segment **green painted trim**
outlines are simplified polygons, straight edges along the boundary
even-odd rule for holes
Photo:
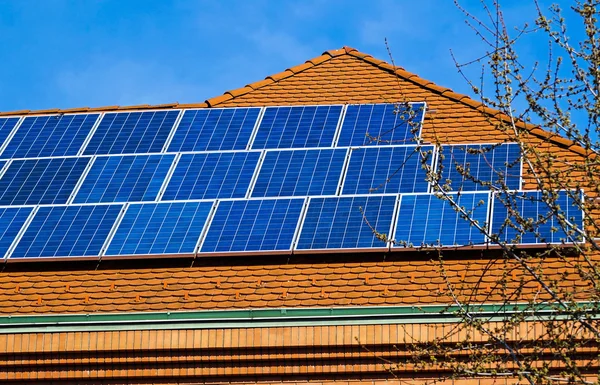
[[[392,317],[411,318],[456,318],[456,314],[459,310],[458,306],[426,305],[424,306],[394,306],[316,308],[294,308],[231,310],[217,310],[178,312],[160,312],[68,314],[0,316],[0,327],[12,325],[38,325],[132,323],[147,323],[204,321],[209,322],[228,320],[229,321],[287,321],[305,319],[375,318],[388,318]],[[507,314],[527,310],[530,306],[526,304],[505,305],[489,304],[470,306],[470,312],[487,316],[498,316],[500,312]],[[547,313],[553,311],[549,305],[541,305],[536,309],[536,313],[541,312]]]

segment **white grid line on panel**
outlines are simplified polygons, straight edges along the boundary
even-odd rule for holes
[[[155,202],[159,202],[163,196],[175,170],[178,164],[182,154],[180,153],[176,153],[176,154],[162,184],[160,189],[155,200]]]
[[[246,152],[247,151],[251,150],[255,139],[259,128],[265,113],[266,107],[261,107],[256,121],[252,131],[251,132],[246,148]]]
[[[294,249],[295,251],[299,240],[300,234],[304,225],[304,222],[308,208],[311,197],[305,197],[304,200],[303,206],[299,216],[298,222],[292,239],[292,245],[291,249],[293,254]]]
[[[184,114],[184,110],[179,110],[179,111],[178,115],[170,132],[166,139],[162,149],[159,153],[166,153],[174,137],[182,119]]]
[[[92,138],[105,114],[105,112],[101,112],[103,113],[99,113],[99,115],[97,118],[96,122],[95,122],[83,143],[80,149],[77,154],[77,156],[82,156],[85,150]]]
[[[218,201],[214,201],[212,205],[201,232],[194,249],[193,253],[196,255],[199,253],[200,249],[205,238],[211,223],[215,215],[218,204]]]
[[[117,230],[125,215],[130,204],[128,201],[127,203],[121,204],[121,210],[108,234],[107,238],[103,244],[101,248],[98,256],[100,261],[107,251],[110,244],[115,235]]]
[[[263,165],[265,157],[266,157],[266,150],[261,150],[261,154],[258,161],[251,179],[245,197],[246,199],[250,198],[252,194],[257,180]]]
[[[398,194],[395,204],[392,219],[390,224],[388,240],[388,251],[391,251],[392,246],[396,243],[395,234],[398,218],[399,220],[399,210],[402,197],[402,195]]]
[[[24,223],[21,229],[13,241],[11,245],[7,251],[4,258],[5,262],[11,256],[25,233],[27,229],[33,220],[36,214],[39,209],[39,206],[35,206]]]
[[[72,204],[83,183],[85,179],[89,173],[97,157],[93,156],[86,166],[74,188],[66,203],[67,205]]]
[[[204,227],[200,237],[196,246],[196,255],[199,253],[206,239],[206,238],[211,226],[217,210],[221,201],[222,200],[215,200],[211,209],[211,211],[208,216],[206,220],[205,227]]]
[[[336,128],[331,146],[332,147],[337,147],[339,139],[340,133],[341,135],[341,130],[346,113],[347,109],[347,105],[343,105],[341,110],[340,115]]]
[[[347,147],[346,150],[346,155],[339,180],[338,185],[335,196],[341,196],[343,191],[343,189],[347,175],[348,168],[353,149],[351,147]]]

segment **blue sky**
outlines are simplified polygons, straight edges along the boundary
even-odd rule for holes
[[[52,1],[15,0],[0,2],[0,36],[2,43],[0,54],[0,111],[90,106],[200,102],[303,62],[328,50],[347,45],[388,61],[384,38],[388,39],[397,65],[458,92],[469,93],[469,89],[456,70],[450,54],[451,48],[460,61],[468,61],[481,54],[485,49],[464,22],[464,15],[448,0],[393,1],[315,0],[291,1],[196,1],[114,0],[94,1],[90,0]],[[517,25],[534,13],[530,1],[506,1],[505,10],[508,25]],[[534,39],[531,44],[524,44],[523,53],[530,61],[539,53]],[[468,8],[478,10],[479,0],[460,1]]]

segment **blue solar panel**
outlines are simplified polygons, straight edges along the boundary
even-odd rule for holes
[[[426,195],[402,195],[394,239],[397,247],[446,247],[480,245],[486,242],[486,236],[465,217],[456,211],[449,201],[442,199],[435,195],[428,194]],[[455,194],[449,194],[459,206],[464,208],[465,212],[482,227],[487,227],[489,200],[489,193],[480,193],[466,194],[462,193],[459,197]]]
[[[311,198],[296,248],[298,250],[339,249],[352,249],[387,248],[388,244],[384,239],[383,233],[388,237],[394,213],[396,196],[373,196],[341,197]],[[380,233],[378,237],[375,232]]]
[[[77,155],[98,118],[99,114],[78,114],[74,115],[59,115],[26,117],[2,153],[2,158],[15,158],[36,157]]]
[[[0,258],[5,257],[7,252],[33,209],[32,207],[8,208],[0,208]]]
[[[54,158],[19,160],[13,160],[0,180],[0,205],[54,204],[66,203],[88,163],[90,158],[71,158]]]
[[[151,112],[109,113],[105,114],[85,150],[84,154],[88,155],[101,154],[116,154],[161,152],[178,116],[179,111],[149,111]]]
[[[20,118],[16,117],[13,117],[9,118],[0,118],[0,147],[4,143],[16,125],[19,121]]]
[[[223,153],[183,154],[178,163],[161,200],[176,200],[245,197],[251,180],[260,156],[260,152],[227,152]]]
[[[242,150],[246,148],[260,112],[260,108],[230,108],[226,109],[211,109],[189,110],[185,111],[167,151],[195,151],[218,150]]]
[[[319,150],[267,151],[252,193],[253,197],[280,196],[327,195],[336,195],[347,151],[340,149],[323,149]]]
[[[98,256],[122,208],[122,205],[88,205],[78,206],[72,205],[70,206],[48,206],[40,207],[12,254],[11,258],[64,257]]]
[[[282,251],[291,250],[294,235],[305,199],[266,199],[264,200],[252,200],[220,201],[204,241],[201,248],[201,252],[217,252]]]
[[[207,218],[212,208],[213,202],[178,202],[176,203],[160,203],[130,204],[111,242],[105,255],[109,256],[126,255],[176,254],[194,254]]]
[[[331,147],[342,108],[342,106],[304,106],[282,107],[267,107],[262,119],[252,146],[255,149],[314,147]]]
[[[425,110],[425,103],[412,103],[410,104],[378,104],[348,105],[338,141],[338,146],[386,145],[409,144],[419,137],[421,124]]]
[[[75,203],[124,202],[133,201],[152,201],[156,199],[160,189],[175,157],[174,155],[138,155],[136,156],[101,156],[96,158],[89,171],[74,200]]]
[[[490,189],[490,184],[502,188],[501,181],[505,183],[508,189],[519,189],[521,172],[520,151],[519,145],[514,143],[499,145],[443,145],[438,166],[441,177],[440,184],[452,190],[475,191],[484,191]]]
[[[556,196],[544,202],[543,192],[537,191],[525,192],[502,193],[495,196],[492,214],[492,233],[498,235],[499,241],[503,243],[528,244],[565,243],[581,242],[582,240],[577,231],[570,232],[575,229],[571,226],[562,226],[558,218],[559,214],[579,230],[583,229],[583,216],[582,212],[569,192],[565,191],[557,191]],[[519,215],[509,214],[509,208],[513,212]]]
[[[400,147],[362,147],[352,149],[349,163],[343,187],[343,194],[388,193],[404,193],[427,192],[429,185],[426,179],[428,173],[423,169],[424,163],[432,166],[433,146],[402,146]]]

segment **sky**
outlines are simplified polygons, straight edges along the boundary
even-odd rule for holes
[[[123,105],[200,102],[302,63],[331,49],[349,46],[383,60],[390,61],[384,41],[388,40],[395,63],[414,73],[461,93],[470,93],[470,89],[457,71],[450,52],[461,62],[470,61],[485,52],[485,48],[465,22],[465,17],[450,0],[391,1],[381,0],[226,1],[106,0],[5,0],[0,3],[0,70],[0,111],[27,109],[68,108],[87,106]],[[503,3],[507,24],[516,26],[533,17],[534,8],[530,1],[516,0]],[[539,53],[539,43],[535,39],[523,44],[523,56],[531,62]],[[461,5],[481,15],[479,0],[460,0]],[[470,74],[477,77],[479,69],[474,68]]]

